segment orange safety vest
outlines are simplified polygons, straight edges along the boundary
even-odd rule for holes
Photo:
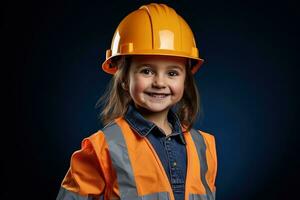
[[[82,149],[73,153],[71,160],[71,165],[61,185],[57,200],[67,200],[74,199],[78,200],[97,199],[111,200],[115,199],[128,200],[174,200],[174,195],[166,173],[162,164],[155,150],[147,138],[139,136],[129,125],[123,118],[118,118],[112,123],[82,141]],[[217,159],[214,135],[192,129],[191,131],[183,133],[186,141],[187,157],[187,171],[185,189],[185,200],[213,200],[216,196],[215,180],[217,172]]]

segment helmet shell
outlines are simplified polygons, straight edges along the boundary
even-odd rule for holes
[[[195,39],[192,30],[182,17],[177,14],[175,10],[163,4],[150,3],[152,4],[141,6],[139,9],[132,12],[123,19],[115,31],[112,41],[111,48],[106,51],[106,59],[102,65],[102,69],[109,74],[113,74],[117,71],[117,67],[111,64],[111,58],[122,55],[161,55],[183,57],[192,59],[194,64],[191,69],[194,74],[204,62],[199,56],[199,52],[196,46]]]

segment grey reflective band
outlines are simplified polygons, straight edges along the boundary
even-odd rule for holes
[[[203,136],[199,132],[192,128],[190,132],[195,144],[197,151],[200,163],[200,172],[201,180],[204,186],[207,195],[203,195],[207,197],[196,197],[192,197],[192,199],[198,200],[214,200],[215,198],[215,196],[210,189],[208,185],[207,181],[205,177],[206,174],[208,169],[207,165],[206,152],[206,147]]]
[[[128,152],[127,146],[121,129],[116,123],[111,123],[102,130],[105,135],[106,141],[108,145],[110,155],[114,169],[116,170],[118,183],[120,192],[120,199],[123,200],[170,200],[168,192],[162,192],[150,194],[142,196],[138,196],[137,190],[132,167]]]
[[[136,199],[138,196],[137,192],[136,185],[130,160],[129,158],[127,146],[122,133],[121,129],[116,123],[112,123],[104,128],[103,131],[104,134],[109,147],[109,151],[114,169],[116,170],[120,193],[121,199]]]
[[[104,199],[103,195],[98,196],[94,196],[93,194],[93,196],[87,195],[89,196],[83,196],[78,194],[74,192],[69,191],[62,187],[60,189],[57,197],[56,200],[104,200]]]
[[[137,199],[142,200],[170,200],[169,195],[169,193],[167,192],[159,192],[157,193],[149,194],[147,195],[141,196]]]
[[[207,194],[200,195],[198,194],[189,194],[189,200],[208,200],[209,199]],[[213,195],[213,199],[215,199],[215,192],[213,192],[212,195]]]

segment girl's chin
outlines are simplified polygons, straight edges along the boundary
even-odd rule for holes
[[[168,109],[172,106],[169,104],[164,104],[154,103],[150,103],[152,104],[147,104],[144,108],[150,111],[151,112],[162,112],[168,110],[170,110]]]

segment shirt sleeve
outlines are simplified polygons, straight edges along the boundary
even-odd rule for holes
[[[81,145],[81,149],[73,153],[71,160],[69,169],[62,182],[60,190],[56,200],[87,199],[87,197],[94,197],[96,199],[102,199],[105,186],[105,181],[102,168],[99,159],[99,152],[95,152],[100,150],[95,150],[92,139],[94,138],[92,136],[83,140]]]

